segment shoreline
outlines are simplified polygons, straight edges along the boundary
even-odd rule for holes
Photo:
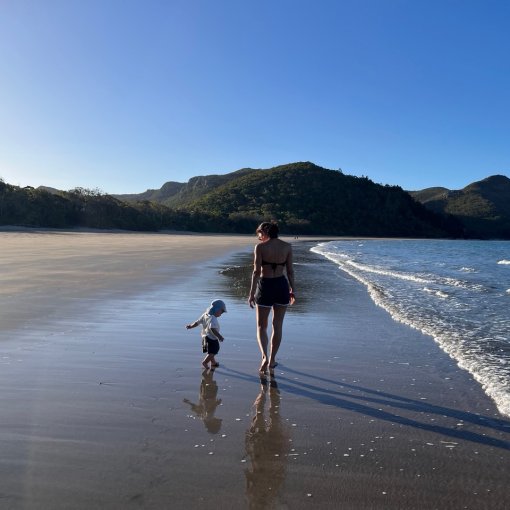
[[[307,242],[296,241],[296,276],[305,297],[288,311],[279,361],[273,377],[258,378],[259,355],[255,337],[255,313],[246,305],[244,285],[255,238],[208,238],[207,251],[200,236],[174,236],[160,247],[159,236],[144,244],[142,233],[139,247],[126,256],[124,243],[79,246],[80,260],[90,259],[87,268],[99,268],[116,253],[122,263],[107,273],[99,292],[81,283],[90,292],[61,307],[56,295],[72,275],[65,271],[58,282],[41,274],[36,278],[58,315],[1,331],[0,376],[2,467],[2,493],[10,508],[194,508],[226,505],[235,508],[268,508],[275,506],[360,509],[507,508],[510,503],[506,477],[510,464],[510,422],[500,414],[478,384],[443,352],[430,337],[397,322],[371,300],[362,284],[340,272],[331,272],[332,263],[309,251]],[[226,296],[228,313],[219,321],[225,338],[219,355],[220,367],[212,373],[202,372],[199,332],[185,330],[184,325],[197,317],[213,298]],[[59,257],[54,243],[32,245],[37,250],[47,249],[46,258],[13,258],[13,262],[44,274],[51,258],[60,269],[77,261],[64,241]],[[222,473],[215,481],[215,490],[210,492],[210,473]],[[36,301],[26,296],[17,301],[31,307]],[[81,305],[93,296],[93,307]]]
[[[107,234],[162,235],[184,235],[208,237],[254,237],[254,234],[211,232],[207,232],[176,230],[167,229],[156,231],[145,231],[114,229],[102,229],[86,227],[64,228],[40,227],[34,227],[10,225],[0,225],[0,232],[16,232],[20,233],[24,232],[43,233],[84,233]],[[448,238],[433,238],[391,237],[340,235],[307,234],[281,234],[280,237],[289,240],[302,240],[306,241],[321,240],[403,240],[457,240]],[[503,241],[506,239],[492,239],[498,241]],[[458,240],[478,240],[476,239],[459,239]],[[486,239],[479,239],[486,241]]]

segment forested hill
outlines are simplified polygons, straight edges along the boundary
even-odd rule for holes
[[[510,179],[502,175],[495,175],[471,184],[460,190],[451,190],[444,188],[429,188],[419,191],[412,191],[411,195],[431,210],[438,213],[454,215],[462,224],[467,236],[481,238],[497,238],[510,239]]]
[[[432,237],[441,236],[457,236],[462,234],[452,219],[432,213],[415,201],[400,188],[378,185],[366,178],[347,176],[338,171],[328,170],[309,163],[295,163],[266,170],[244,169],[221,176],[204,176],[191,179],[186,185],[168,183],[162,188],[129,203],[113,196],[105,195],[96,190],[77,189],[69,191],[47,189],[21,188],[0,182],[0,224],[68,228],[72,227],[111,228],[138,230],[158,230],[165,229],[228,232],[252,232],[259,221],[270,219],[278,220],[284,232],[291,234],[305,234]],[[180,209],[163,206],[171,199]],[[147,198],[159,195],[159,203]]]
[[[36,189],[29,187],[22,188],[5,183],[0,180],[0,225],[12,225],[16,226],[58,228],[65,229],[78,227],[151,231],[166,229],[179,230],[213,231],[214,219],[203,214],[174,210],[153,202],[145,201],[129,204],[95,190],[79,188],[68,191],[61,191],[43,187]]]
[[[211,191],[187,207],[247,226],[263,218],[276,218],[289,232],[318,234],[384,236],[458,236],[460,232],[454,219],[432,213],[425,208],[399,187],[378,185],[366,178],[348,176],[339,171],[325,169],[308,162],[291,164],[249,173]]]
[[[114,195],[114,197],[126,202],[133,203],[142,200],[147,200],[161,204],[170,207],[184,207],[215,189],[224,185],[240,177],[257,171],[258,170],[246,168],[226,174],[220,175],[210,175],[193,177],[186,183],[181,183],[173,181],[168,181],[159,189],[149,189],[142,193],[138,194],[128,194]]]
[[[252,233],[260,221],[273,219],[279,221],[283,233],[294,235],[303,234],[422,237],[461,237],[463,232],[458,222],[450,216],[435,213],[427,209],[399,187],[377,185],[367,178],[348,176],[339,171],[329,170],[307,162],[285,165],[269,169],[244,169],[221,176],[205,176],[192,179],[186,184],[168,183],[160,193],[159,203],[144,196],[132,196],[130,202],[92,190],[76,189],[67,192],[48,189],[21,188],[0,182],[0,224],[66,228],[78,226],[140,230],[160,230],[164,229],[224,232]],[[165,189],[168,196],[163,200],[173,199],[174,207],[168,207],[162,204]]]

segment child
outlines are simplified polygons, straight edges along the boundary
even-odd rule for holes
[[[202,333],[201,331],[203,352],[207,354],[202,363],[202,365],[208,370],[210,362],[210,368],[213,369],[219,366],[214,356],[219,352],[220,347],[219,342],[223,342],[224,338],[219,332],[219,323],[217,318],[221,316],[226,310],[226,304],[221,300],[214,300],[206,311],[193,323],[186,325],[186,329],[194,328],[201,324],[202,328]]]

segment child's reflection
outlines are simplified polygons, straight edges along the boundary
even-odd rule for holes
[[[290,436],[289,429],[283,422],[280,412],[280,393],[275,379],[268,382],[266,376],[262,376],[260,392],[254,403],[254,415],[250,427],[246,433],[245,443],[247,457],[252,464],[245,471],[247,485],[246,491],[250,509],[264,509],[271,508],[278,501],[282,503],[280,494],[286,475],[286,467]],[[266,402],[269,393],[269,405],[266,410]]]
[[[216,381],[213,380],[214,370],[207,370],[207,369],[202,372],[202,378],[199,391],[199,400],[196,405],[187,399],[182,399],[185,403],[189,404],[192,410],[197,416],[203,420],[205,426],[209,433],[213,434],[217,434],[221,428],[222,420],[214,416],[217,406],[221,404],[221,399],[217,399],[218,387]]]

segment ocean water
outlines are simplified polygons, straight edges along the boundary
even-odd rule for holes
[[[464,369],[468,370],[481,385],[503,414],[510,416],[510,241],[394,240],[343,240],[323,243],[312,248],[313,252],[320,254],[332,261],[341,269],[364,284],[375,303],[388,311],[395,320],[403,322],[429,335]]]

